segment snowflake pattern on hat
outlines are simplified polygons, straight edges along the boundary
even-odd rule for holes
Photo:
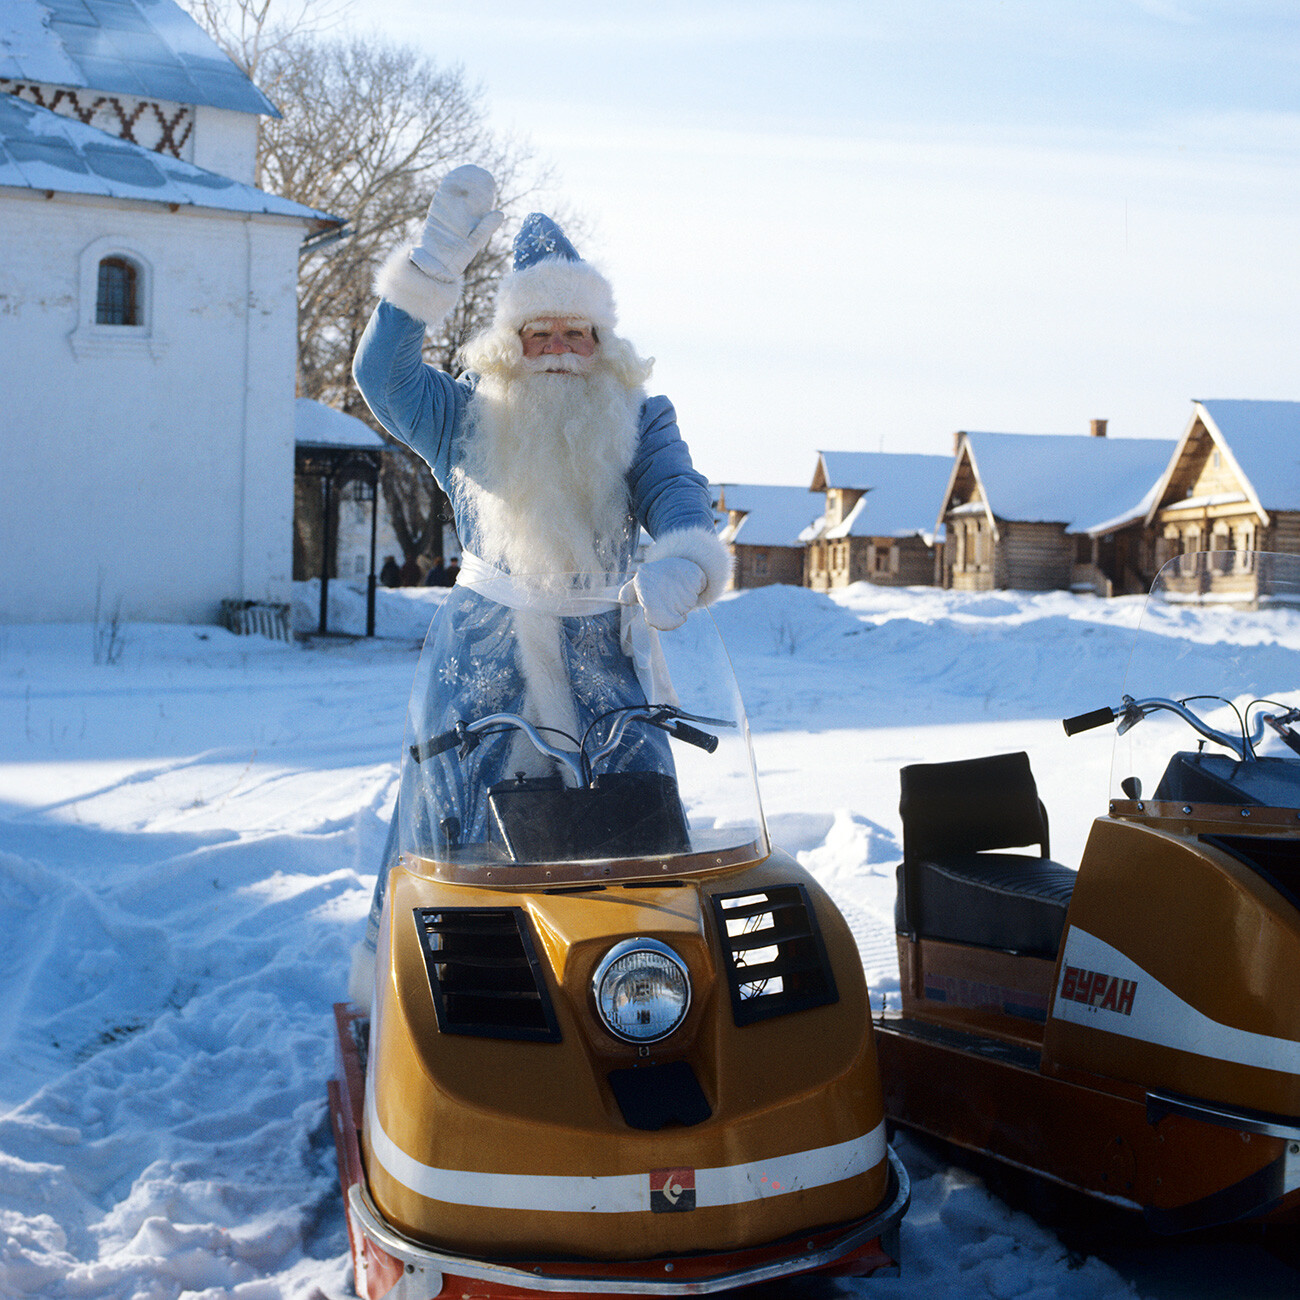
[[[544,214],[536,212],[529,214],[524,220],[514,242],[514,255],[513,270],[518,271],[523,270],[546,258],[558,256],[570,262],[580,262],[582,259],[556,222]]]

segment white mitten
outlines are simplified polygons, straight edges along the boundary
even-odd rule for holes
[[[692,560],[676,557],[667,557],[642,564],[631,581],[624,585],[619,594],[620,603],[628,604],[639,603],[644,607],[647,624],[658,630],[667,631],[679,627],[696,607],[707,580],[704,570]]]
[[[483,249],[504,220],[504,214],[493,209],[496,183],[490,173],[478,166],[466,165],[452,170],[440,184],[431,201],[420,241],[411,251],[410,260],[426,275],[446,283],[458,283],[469,262]]]

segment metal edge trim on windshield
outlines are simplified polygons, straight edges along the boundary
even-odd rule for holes
[[[755,839],[744,844],[700,852],[633,859],[595,859],[588,861],[519,864],[507,862],[452,863],[404,853],[399,860],[407,870],[418,877],[450,883],[511,888],[576,883],[592,884],[623,880],[645,880],[701,874],[722,868],[756,865],[770,857],[770,847],[763,839]]]

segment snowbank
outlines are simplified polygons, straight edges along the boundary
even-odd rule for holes
[[[0,973],[0,1295],[151,1300],[341,1298],[350,1272],[323,1089],[332,1066],[330,1003],[343,995],[349,948],[361,931],[393,797],[406,700],[424,627],[443,592],[411,589],[380,593],[380,639],[323,638],[291,646],[204,628],[128,624],[117,663],[94,663],[90,626],[0,628],[0,928],[8,949]],[[1066,741],[1057,719],[1112,699],[1122,676],[1136,604],[1049,595],[970,595],[857,587],[833,598],[787,587],[732,594],[716,607],[749,708],[772,834],[827,884],[853,923],[876,996],[897,993],[891,914],[900,841],[897,768],[904,762],[1027,747],[1052,816],[1054,854],[1075,857],[1107,791],[1110,738],[1102,731]],[[903,1232],[904,1277],[842,1288],[865,1297],[1056,1296],[1080,1300],[1136,1294],[1111,1267],[1070,1254],[1054,1236],[993,1197],[978,1180],[904,1145],[916,1192]],[[364,591],[331,582],[331,624],[356,635],[364,629]],[[314,620],[319,591],[303,583],[294,604]],[[1164,630],[1171,637],[1208,636],[1204,622]],[[1296,655],[1278,648],[1293,682]],[[1213,635],[1235,635],[1226,616]]]
[[[434,613],[451,589],[419,587],[387,588],[381,586],[376,589],[375,616],[375,633],[377,637],[422,641]],[[342,580],[331,580],[328,587],[327,632],[337,635],[363,636],[366,631],[367,597],[365,584]],[[294,583],[291,618],[292,630],[299,635],[314,635],[320,627],[320,579]]]

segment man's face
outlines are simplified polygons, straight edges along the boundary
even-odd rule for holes
[[[592,358],[597,346],[592,327],[589,323],[569,318],[551,317],[530,321],[521,329],[520,334],[524,358],[531,360],[552,356],[571,354],[581,358]]]

